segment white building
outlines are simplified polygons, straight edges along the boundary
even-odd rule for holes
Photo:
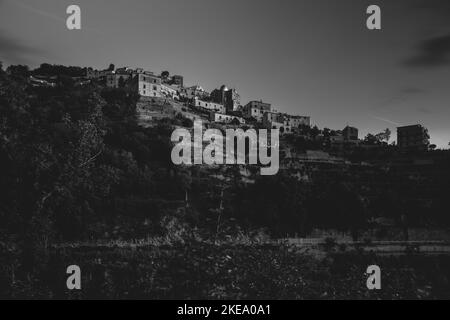
[[[179,99],[179,90],[180,90],[179,86],[175,86],[162,83],[161,86],[161,93],[167,97],[169,97],[173,99]]]
[[[241,124],[245,124],[245,120],[243,118],[231,115],[228,115],[214,112],[213,110],[210,114],[210,121],[216,122],[219,123],[230,123],[234,120],[240,121],[238,122]]]
[[[201,108],[210,110],[215,111],[219,113],[225,113],[225,107],[221,104],[210,102],[205,101],[198,99],[194,99],[194,106],[198,108]]]
[[[161,79],[157,76],[156,76],[149,72],[143,72],[145,73],[141,73],[137,74],[136,79],[138,93],[142,96],[151,97],[162,97],[161,83]]]

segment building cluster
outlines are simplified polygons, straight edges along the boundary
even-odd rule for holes
[[[122,67],[114,70],[110,69],[101,71],[88,68],[86,74],[87,79],[95,79],[103,81],[107,87],[114,88],[130,88],[139,93],[142,97],[169,98],[180,101],[187,102],[194,108],[200,111],[208,113],[209,120],[213,122],[238,124],[251,123],[259,124],[268,128],[275,128],[280,129],[280,133],[295,133],[302,126],[310,126],[310,117],[304,116],[291,115],[279,112],[272,108],[271,104],[260,101],[251,101],[244,106],[241,105],[240,96],[236,89],[228,87],[224,85],[210,92],[208,92],[198,85],[192,86],[184,86],[184,80],[182,76],[178,75],[169,76],[168,71],[158,75],[140,68],[134,69],[127,67]]]
[[[246,123],[257,124],[267,128],[276,128],[280,130],[280,134],[298,133],[304,127],[311,127],[310,116],[292,115],[279,112],[269,103],[258,100],[251,101],[242,106],[239,95],[236,89],[223,85],[209,93],[199,85],[191,86],[184,86],[184,80],[182,76],[178,75],[169,76],[168,72],[157,75],[152,72],[125,67],[112,70],[99,71],[88,69],[87,78],[104,79],[108,87],[116,88],[128,86],[134,89],[143,97],[169,97],[175,100],[187,102],[194,108],[209,114],[209,120],[213,122],[242,124]],[[397,144],[400,150],[427,150],[429,143],[429,137],[426,128],[420,125],[413,125],[397,128]],[[358,128],[347,126],[342,130],[334,131],[328,138],[332,146],[341,147],[345,145],[358,145],[360,141],[358,135]]]
[[[310,116],[291,115],[279,112],[269,103],[258,100],[253,100],[242,106],[240,96],[235,88],[230,89],[225,84],[209,93],[199,85],[185,86],[183,75],[171,75],[166,71],[158,74],[139,68],[134,69],[127,67],[115,68],[112,64],[107,70],[95,70],[87,67],[85,76],[79,77],[71,77],[75,85],[85,85],[93,81],[99,81],[110,88],[128,88],[136,92],[142,97],[161,98],[168,98],[182,102],[203,114],[207,113],[207,118],[212,122],[227,124],[244,124],[257,125],[267,128],[280,129],[280,134],[299,133],[305,128],[311,128]],[[421,125],[410,125],[397,128],[397,145],[400,150],[407,151],[420,151],[427,150],[429,146],[429,135],[427,129]],[[361,141],[358,136],[358,128],[347,126],[343,130],[331,131],[327,136],[324,132],[313,136],[317,139],[328,140],[331,146],[340,147],[347,145],[358,145]],[[38,87],[55,87],[58,82],[58,76],[32,75],[29,79],[30,85]]]

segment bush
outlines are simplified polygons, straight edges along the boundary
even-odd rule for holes
[[[335,239],[331,237],[326,237],[324,241],[324,246],[327,251],[334,249],[337,244]]]

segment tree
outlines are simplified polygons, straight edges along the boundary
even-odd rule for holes
[[[168,71],[163,71],[161,74],[161,76],[163,80],[167,80],[168,79],[170,75]]]
[[[379,143],[384,142],[388,143],[391,135],[391,132],[389,128],[386,128],[385,131],[377,134],[375,136]]]
[[[5,71],[3,69],[3,64],[1,60],[0,62],[0,75],[4,75],[5,73]]]
[[[312,138],[316,138],[321,132],[319,128],[315,125],[310,131],[310,133],[312,137]]]
[[[107,71],[114,71],[115,69],[115,65],[111,63],[108,68]]]
[[[13,76],[24,77],[28,77],[29,73],[29,69],[28,66],[22,65],[11,65],[6,69],[7,73]]]
[[[72,77],[65,75],[61,75],[57,77],[58,79],[58,85],[63,88],[69,88],[74,86],[75,85],[75,81]]]
[[[240,122],[237,118],[233,118],[231,122],[229,123],[232,125],[240,125]]]
[[[322,131],[323,134],[325,138],[327,138],[331,136],[332,135],[331,133],[331,129],[327,128],[324,128]]]
[[[123,77],[121,77],[123,76],[119,77],[118,86],[120,88],[124,88],[125,86],[125,81]]]
[[[165,83],[169,82],[169,75],[170,77],[169,71],[165,71],[161,72],[161,80]]]
[[[299,133],[303,135],[307,135],[311,131],[311,127],[307,125],[301,124],[299,126]]]
[[[389,128],[386,128],[385,131],[375,134],[368,133],[364,139],[364,143],[368,145],[374,145],[387,144],[389,141],[391,134],[391,132]]]
[[[368,145],[375,145],[379,142],[378,138],[374,135],[370,133],[368,133],[364,139],[364,143]]]
[[[183,117],[182,121],[182,125],[183,127],[192,128],[193,126],[193,121],[191,119],[184,117]]]

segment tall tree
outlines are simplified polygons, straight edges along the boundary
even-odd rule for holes
[[[161,74],[161,77],[163,80],[167,80],[168,79],[170,75],[168,71],[163,71]]]
[[[385,131],[382,132],[375,135],[376,139],[380,142],[384,142],[388,143],[390,139],[391,134],[391,130],[388,128],[386,128]]]

